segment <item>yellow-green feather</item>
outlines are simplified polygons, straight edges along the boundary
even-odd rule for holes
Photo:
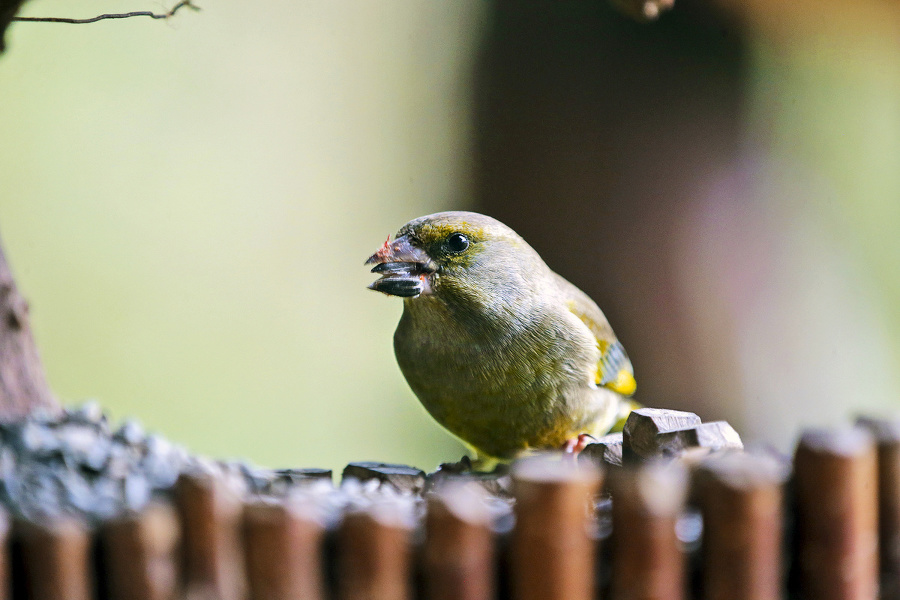
[[[590,330],[596,339],[601,358],[597,366],[595,382],[625,396],[631,396],[636,388],[632,365],[612,330],[605,316],[593,300],[578,288],[556,273],[557,283],[570,311],[578,317]]]

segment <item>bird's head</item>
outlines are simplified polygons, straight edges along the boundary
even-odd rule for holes
[[[371,271],[382,276],[368,287],[386,294],[410,298],[438,293],[445,295],[455,293],[465,294],[484,293],[508,280],[510,276],[520,279],[524,268],[544,264],[532,249],[510,228],[493,218],[473,212],[443,212],[415,219],[402,227],[391,242],[390,237],[380,249],[367,259],[366,264],[375,264]]]

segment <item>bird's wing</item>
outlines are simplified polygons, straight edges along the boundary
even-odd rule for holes
[[[578,317],[589,329],[595,337],[600,354],[596,375],[596,383],[626,396],[633,394],[636,387],[632,365],[622,345],[616,337],[606,318],[598,306],[588,295],[559,275],[554,273],[559,288],[570,311]]]

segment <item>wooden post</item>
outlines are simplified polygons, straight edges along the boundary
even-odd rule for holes
[[[881,577],[881,598],[900,598],[900,419],[885,419],[861,418],[856,422],[874,435],[877,445],[879,517],[879,550]]]
[[[450,483],[427,497],[426,531],[424,558],[425,597],[430,600],[493,600],[495,592],[495,549],[490,515],[486,502],[486,494],[478,484]]]
[[[703,598],[707,600],[772,600],[783,596],[782,558],[781,547],[783,536],[783,485],[789,469],[773,458],[739,452],[721,455],[705,460],[696,472],[697,495],[703,516],[703,563],[702,582]]]
[[[858,428],[808,430],[802,436],[795,455],[795,474],[797,501],[798,561],[801,593],[804,597],[825,600],[874,600],[877,596],[878,557],[877,534],[877,470],[875,449],[870,433]]]
[[[611,595],[614,600],[680,600],[685,594],[685,560],[676,532],[676,522],[683,509],[687,492],[687,475],[684,468],[675,461],[665,464],[650,463],[644,466],[623,468],[611,474],[613,531],[612,536],[613,552]]]
[[[57,517],[40,523],[22,521],[16,524],[16,533],[20,540],[24,567],[26,595],[30,600],[93,600],[93,588],[90,533],[82,522],[72,517]]]
[[[594,523],[593,498],[601,484],[600,471],[589,464],[577,465],[571,461],[549,456],[539,456],[517,461],[512,470],[516,521],[510,552],[511,565],[511,586],[515,600],[589,600],[593,598],[596,548],[597,542],[591,534]]]
[[[16,420],[25,416],[37,408],[58,411],[60,407],[50,390],[30,328],[27,303],[19,293],[2,249],[0,247],[0,421]],[[0,50],[2,50],[2,31],[0,31]],[[8,10],[15,11],[15,2]],[[1,22],[5,15],[0,15]]]
[[[171,506],[163,504],[151,504],[140,513],[123,516],[108,522],[101,531],[109,592],[112,599],[147,600],[175,600],[180,597],[180,587],[178,546],[180,538],[180,528],[176,513]]]
[[[190,598],[209,598],[217,600],[244,600],[246,589],[246,584],[241,553],[241,525],[242,503],[225,482],[209,474],[196,475],[182,475],[176,485],[177,504],[182,525],[183,539],[183,561],[186,595]]]
[[[659,434],[701,425],[701,418],[694,413],[681,411],[651,408],[642,408],[632,411],[629,415],[623,428],[623,462],[639,463],[641,459],[652,459],[671,453],[671,449],[660,443]],[[681,450],[680,446],[674,450]]]
[[[325,596],[322,557],[323,525],[316,509],[296,499],[273,501],[257,501],[247,504],[244,509],[245,555],[250,600],[323,600]]]
[[[382,500],[364,509],[354,510],[346,514],[338,532],[338,574],[337,599],[342,600],[407,600],[411,599],[411,517],[408,506],[402,500]]]

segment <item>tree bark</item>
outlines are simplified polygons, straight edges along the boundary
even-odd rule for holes
[[[53,411],[59,409],[59,405],[50,390],[40,358],[32,335],[28,317],[28,305],[17,289],[1,246],[0,248],[0,421],[9,421],[24,417],[35,409],[42,408]]]
[[[25,0],[0,0],[0,54],[5,50],[4,35],[7,27]]]

